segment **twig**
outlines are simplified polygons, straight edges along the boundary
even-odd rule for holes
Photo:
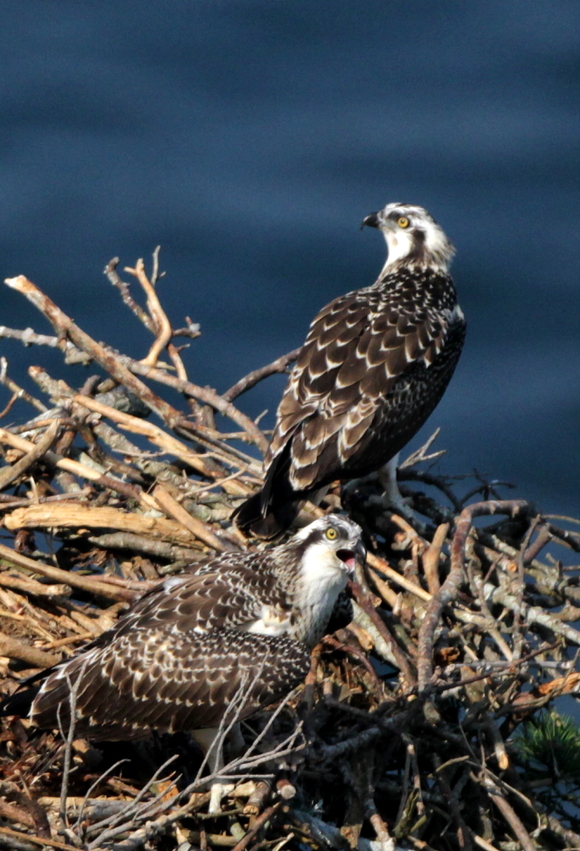
[[[398,470],[407,470],[416,465],[431,460],[435,460],[446,454],[446,450],[440,450],[433,453],[429,453],[429,449],[440,434],[441,429],[437,428],[435,431],[421,447],[409,455],[402,463],[398,465]]]
[[[132,602],[135,598],[135,594],[122,588],[105,583],[94,578],[81,575],[50,566],[17,553],[4,545],[0,545],[0,559],[33,572],[97,595],[119,601],[127,601]]]
[[[177,759],[177,755],[174,755],[168,759],[159,767],[133,800],[129,801],[124,809],[98,822],[91,825],[87,830],[87,835],[94,834],[106,827],[110,829],[117,826],[121,822],[125,823],[131,821],[137,817],[139,807],[138,806],[147,794],[153,784],[157,782],[163,771]],[[102,832],[96,841],[101,842],[107,837]],[[162,796],[166,795],[167,790],[163,790]],[[98,778],[100,783],[102,778]],[[90,848],[96,843],[92,843]]]
[[[172,336],[172,328],[165,312],[161,306],[154,287],[149,280],[145,272],[143,260],[138,259],[135,268],[125,267],[125,271],[137,278],[146,295],[148,309],[152,327],[157,337],[147,356],[142,362],[148,365],[155,366],[161,353],[170,341]]]
[[[299,347],[284,355],[278,358],[271,363],[263,367],[254,370],[244,377],[222,394],[222,398],[230,402],[250,389],[262,380],[270,375],[286,371],[288,365],[297,359],[303,347]]]
[[[368,617],[388,647],[389,661],[394,660],[396,665],[401,671],[404,677],[407,687],[412,688],[416,681],[415,674],[406,656],[397,643],[376,611],[371,602],[367,593],[360,584],[351,580],[348,585],[357,602]]]
[[[61,424],[60,420],[53,420],[49,426],[36,444],[33,444],[34,448],[29,451],[19,460],[10,466],[0,470],[0,490],[2,490],[21,476],[40,458],[44,456],[57,438],[61,428]]]
[[[146,495],[139,489],[111,476],[106,475],[80,462],[64,457],[52,451],[47,451],[43,458],[45,462],[87,479],[103,487],[111,489],[123,495],[143,504],[148,508],[152,507]],[[25,452],[33,452],[36,445],[30,441],[16,435],[6,429],[0,428],[0,441]]]
[[[68,687],[69,718],[68,731],[66,737],[63,735],[65,742],[62,779],[61,784],[61,790],[59,808],[59,818],[64,828],[68,829],[67,799],[69,779],[72,760],[72,753],[76,724],[76,718],[77,696],[81,681],[86,671],[87,664],[86,662],[82,665],[73,685],[69,673],[65,674]],[[60,711],[60,704],[57,711],[58,716],[59,728],[61,726]]]
[[[0,357],[0,382],[10,390],[13,395],[11,400],[5,408],[0,414],[0,418],[3,418],[11,408],[14,402],[18,399],[22,399],[27,402],[42,413],[48,410],[44,404],[18,385],[8,376],[7,371],[8,363],[6,357]],[[5,336],[1,333],[11,330],[5,328],[5,326],[0,326],[0,337]]]
[[[19,341],[25,346],[35,345],[44,346],[51,348],[58,348],[64,351],[65,355],[65,360],[68,364],[75,362],[89,363],[91,358],[71,343],[67,341],[63,344],[58,336],[39,334],[34,332],[32,328],[27,328],[23,330],[14,329],[4,326],[0,326],[0,338],[15,339]],[[39,403],[40,407],[35,404],[34,407],[41,411],[47,409]]]
[[[400,574],[388,565],[386,561],[371,553],[367,553],[367,563],[401,587],[415,595],[421,600],[428,601],[432,599],[432,595],[415,583]]]
[[[423,568],[429,589],[430,593],[434,595],[439,591],[440,585],[438,572],[440,556],[449,528],[449,523],[444,523],[438,527],[433,538],[432,542],[422,555]]]
[[[525,827],[513,808],[505,798],[501,790],[490,778],[486,778],[484,782],[485,787],[490,798],[500,811],[511,828],[521,846],[522,851],[537,851],[536,846]]]
[[[234,847],[233,851],[244,851],[248,846],[251,841],[255,838],[262,828],[282,806],[284,802],[282,801],[278,801],[265,810],[259,817],[257,817],[251,829],[246,834]]]
[[[436,775],[445,799],[448,801],[453,818],[458,828],[457,835],[460,847],[466,849],[466,851],[472,851],[473,847],[470,832],[465,822],[461,813],[461,809],[455,791],[451,787],[444,773],[444,768],[439,757],[435,754],[434,762],[436,769]]]
[[[114,257],[109,262],[105,268],[104,273],[112,284],[119,290],[122,299],[125,304],[148,330],[153,334],[155,331],[152,319],[147,313],[132,297],[130,293],[129,285],[121,280],[116,270],[120,261],[118,257]]]
[[[61,849],[61,851],[71,851],[71,845],[50,839],[16,831],[0,825],[0,833],[12,838],[16,840],[20,840],[24,843],[32,843],[33,845],[46,846],[53,848]]]
[[[153,497],[161,508],[166,513],[186,528],[193,535],[220,553],[225,549],[224,545],[220,539],[214,534],[200,521],[192,515],[189,514],[171,495],[162,485],[156,485],[153,491]]]
[[[419,633],[418,652],[418,682],[420,691],[425,689],[430,682],[432,675],[432,658],[435,630],[443,609],[456,598],[463,576],[463,562],[467,537],[474,517],[497,514],[505,514],[514,515],[528,510],[528,503],[522,500],[511,500],[509,501],[491,501],[473,504],[463,510],[458,520],[452,546],[451,559],[451,570],[442,587],[429,604]]]
[[[30,302],[42,312],[55,328],[58,337],[68,338],[100,365],[117,381],[135,394],[153,411],[172,428],[178,425],[183,428],[188,424],[182,414],[154,393],[132,373],[145,375],[189,394],[211,405],[243,427],[251,438],[260,448],[265,449],[267,442],[255,425],[232,405],[212,391],[168,375],[162,371],[136,361],[125,356],[121,357],[106,349],[83,331],[35,285],[23,275],[4,280],[8,286],[24,295]]]
[[[37,668],[47,668],[56,664],[60,661],[60,657],[22,643],[18,640],[10,637],[0,632],[0,655],[25,662],[30,665]]]
[[[144,435],[165,451],[174,455],[202,474],[213,479],[221,477],[219,472],[215,472],[207,463],[203,457],[194,453],[180,441],[168,434],[158,427],[128,414],[121,412],[88,397],[77,395],[73,399],[90,410],[112,419],[123,428],[131,432]],[[248,489],[234,480],[226,486],[225,490],[238,495],[247,495]]]
[[[77,818],[74,829],[77,834],[79,833],[85,809],[89,801],[94,790],[121,765],[130,761],[126,758],[124,758],[116,762],[100,775],[90,786],[86,792],[78,811]]]

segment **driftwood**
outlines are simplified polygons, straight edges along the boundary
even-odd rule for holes
[[[169,848],[244,848],[477,849],[554,849],[580,847],[580,811],[571,786],[547,797],[546,784],[564,783],[566,765],[548,766],[542,783],[533,772],[517,735],[561,696],[579,692],[580,674],[574,669],[580,643],[579,528],[575,520],[543,516],[523,499],[503,499],[497,485],[479,479],[450,481],[434,472],[431,440],[400,467],[400,480],[418,521],[393,516],[382,507],[372,480],[345,495],[343,507],[363,526],[369,547],[367,567],[350,586],[354,619],[316,647],[305,687],[278,707],[262,713],[243,730],[248,750],[229,763],[219,777],[237,783],[218,814],[209,812],[208,778],[197,771],[191,747],[180,757],[183,742],[161,741],[140,769],[138,754],[119,755],[74,738],[74,729],[39,735],[18,720],[6,720],[0,740],[0,847],[110,849]],[[110,262],[105,272],[131,313],[154,336],[151,348],[140,362],[91,337],[23,275],[6,281],[52,324],[54,336],[0,326],[0,338],[62,351],[65,363],[91,365],[95,372],[79,388],[35,365],[28,369],[38,395],[14,381],[5,358],[0,359],[0,381],[6,390],[0,433],[0,525],[0,668],[4,693],[13,692],[17,680],[65,657],[110,626],[131,601],[165,576],[220,551],[252,548],[230,523],[232,509],[259,485],[266,435],[238,406],[241,395],[268,375],[288,369],[297,350],[246,376],[224,393],[191,382],[180,336],[196,341],[201,331],[187,316],[184,328],[174,330],[158,298],[158,252],[149,278],[141,261],[127,271],[146,296],[143,308]],[[319,509],[306,505],[301,522],[340,504],[336,486]]]

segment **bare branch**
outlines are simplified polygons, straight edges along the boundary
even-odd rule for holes
[[[288,365],[297,359],[301,351],[301,346],[284,355],[267,365],[253,371],[240,380],[222,395],[223,398],[230,402],[250,389],[265,378],[273,374],[284,372],[287,370]]]

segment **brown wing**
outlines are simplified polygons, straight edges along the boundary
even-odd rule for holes
[[[410,274],[403,271],[391,282],[348,294],[333,301],[315,318],[278,410],[276,429],[265,462],[270,480],[275,475],[278,460],[286,456],[290,483],[295,491],[304,491],[337,478],[349,478],[376,469],[395,455],[420,427],[443,393],[461,350],[464,323],[454,317],[455,291],[449,277]],[[430,378],[433,373],[432,387],[428,393]]]
[[[292,689],[308,670],[309,650],[285,635],[275,637],[250,634],[243,631],[263,615],[264,605],[289,613],[290,604],[274,576],[270,553],[226,554],[184,576],[166,581],[137,601],[112,629],[104,633],[78,656],[50,670],[32,703],[31,718],[41,727],[57,727],[59,712],[63,723],[68,716],[70,688],[80,678],[77,699],[80,732],[103,739],[142,734],[150,727],[170,731],[210,726],[218,720],[242,686],[249,689],[243,716]],[[24,693],[24,704],[33,697],[34,691]],[[18,706],[18,693],[10,701],[10,705]]]
[[[112,740],[143,735],[152,729],[171,732],[217,726],[230,706],[243,718],[285,695],[301,682],[309,669],[310,657],[304,645],[285,636],[266,636],[250,634],[227,628],[214,630],[204,635],[177,632],[170,624],[154,629],[134,629],[103,648],[94,648],[54,670],[35,699],[30,717],[40,727],[55,727],[59,716],[64,730],[68,729],[70,713],[70,688],[78,681],[76,704],[78,733],[95,739]]]
[[[283,609],[286,601],[273,576],[269,552],[259,553],[227,553],[204,565],[197,566],[185,574],[166,580],[135,602],[113,627],[87,646],[86,650],[103,647],[117,638],[137,629],[152,630],[169,626],[179,632],[203,632],[224,627],[240,627],[261,616],[263,603]]]

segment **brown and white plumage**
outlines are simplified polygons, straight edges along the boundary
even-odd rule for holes
[[[440,227],[424,208],[396,203],[368,216],[362,223],[382,230],[388,246],[388,258],[375,284],[332,300],[314,319],[279,406],[273,436],[264,461],[265,481],[263,489],[244,503],[236,514],[236,522],[243,531],[268,538],[286,529],[295,517],[300,502],[336,479],[350,480],[378,470],[399,452],[423,424],[441,398],[455,368],[464,341],[465,323],[448,269],[455,250]]]
[[[76,699],[77,733],[94,739],[116,740],[142,736],[152,729],[163,731],[192,731],[217,727],[233,701],[244,691],[244,702],[238,707],[240,719],[287,694],[302,681],[310,666],[310,650],[323,634],[339,593],[343,590],[356,559],[364,556],[360,527],[346,518],[331,514],[312,523],[285,544],[260,553],[227,553],[181,576],[169,579],[137,601],[118,623],[74,657],[45,672],[40,683],[8,698],[2,708],[3,714],[27,715],[38,727],[53,728],[60,722],[68,730],[71,687],[78,681]]]

